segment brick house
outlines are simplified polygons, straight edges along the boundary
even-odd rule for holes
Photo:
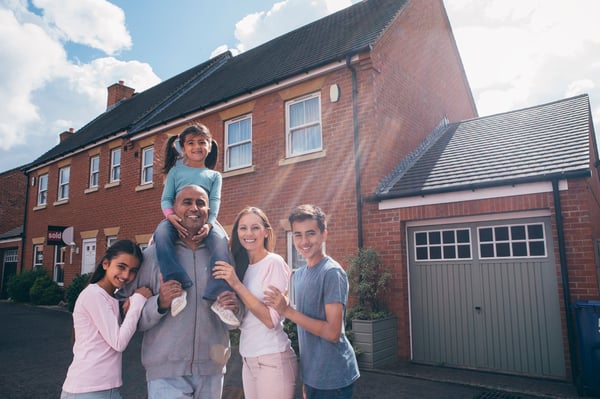
[[[23,226],[26,203],[27,178],[19,168],[6,171],[0,174],[0,185],[2,189],[0,193],[0,275],[0,298],[6,298],[6,284],[9,278],[17,273],[17,268],[22,251]]]
[[[388,262],[398,264],[395,290],[404,294],[393,305],[397,314],[412,314],[400,326],[401,348],[410,346],[412,361],[562,379],[576,378],[576,328],[571,307],[574,299],[599,299],[600,207],[600,182],[598,176],[598,153],[588,95],[575,97],[525,109],[443,125],[434,131],[382,181],[369,203],[365,218],[378,221],[369,225],[367,243],[385,252]]]
[[[221,150],[217,169],[223,174],[222,204],[218,220],[229,229],[238,211],[249,204],[266,210],[276,234],[276,250],[295,268],[303,262],[295,255],[286,218],[293,205],[309,202],[319,204],[330,216],[327,252],[342,263],[362,245],[376,248],[394,272],[393,287],[387,302],[398,319],[398,353],[401,359],[513,373],[568,379],[570,343],[568,309],[558,299],[565,288],[556,284],[553,323],[559,323],[562,362],[554,363],[550,372],[543,368],[519,369],[510,365],[455,359],[451,351],[438,357],[424,349],[433,344],[458,348],[457,342],[423,341],[426,332],[441,327],[416,294],[439,288],[412,281],[419,265],[438,260],[417,258],[436,243],[421,243],[422,237],[453,230],[454,237],[469,235],[469,254],[475,253],[473,234],[462,223],[482,223],[474,229],[493,229],[486,221],[510,220],[500,227],[515,225],[515,230],[543,230],[545,262],[556,266],[554,278],[561,276],[562,259],[552,191],[529,192],[513,191],[511,196],[476,198],[463,194],[498,186],[502,188],[520,184],[519,173],[498,178],[473,177],[469,166],[481,163],[483,147],[466,147],[467,139],[456,147],[452,161],[439,171],[435,159],[461,130],[481,124],[491,136],[484,141],[490,145],[505,133],[503,120],[513,113],[479,119],[442,1],[366,0],[286,34],[239,55],[222,54],[138,94],[122,81],[108,88],[107,110],[78,131],[62,132],[60,143],[26,167],[28,195],[23,267],[31,268],[37,259],[59,283],[67,285],[78,273],[90,272],[110,241],[127,237],[145,246],[162,217],[160,202],[164,143],[195,120],[208,125]],[[569,286],[589,284],[587,291],[571,290],[569,298],[598,296],[594,247],[598,235],[597,210],[590,193],[597,191],[598,178],[588,176],[597,157],[587,97],[580,97],[562,115],[587,124],[584,132],[587,158],[577,160],[573,174],[540,172],[544,183],[558,181],[561,200],[574,207],[571,195],[580,199],[585,220],[570,213],[567,243],[578,246],[567,256],[580,257]],[[462,179],[461,184],[441,179],[432,189],[426,185],[431,172]],[[525,160],[529,153],[520,153],[521,147],[499,141],[497,147]],[[534,112],[516,111],[514,115],[526,114],[533,125],[542,117]],[[419,249],[414,252],[410,237],[418,237]],[[523,163],[521,170],[535,169],[535,164]],[[455,327],[456,337],[463,337],[464,331]],[[464,316],[465,329],[474,321]],[[445,194],[460,201],[438,199]],[[595,281],[588,283],[587,273],[593,273]],[[460,240],[461,252],[467,244]]]

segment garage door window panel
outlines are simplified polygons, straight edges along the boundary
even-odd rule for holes
[[[448,230],[438,230],[415,232],[415,252],[417,261],[437,261],[461,259],[471,259],[471,246],[470,233],[469,229],[450,229]]]
[[[544,225],[535,223],[537,224],[526,224],[499,226],[486,226],[478,228],[479,246],[480,254],[481,258],[511,258],[546,257],[546,245],[544,233]]]

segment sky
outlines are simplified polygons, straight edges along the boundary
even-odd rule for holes
[[[198,64],[225,50],[238,54],[298,27],[349,6],[359,0],[111,0],[0,0],[0,105],[0,173],[26,165],[56,145],[60,133],[71,128],[78,130],[106,109],[107,87],[121,80],[137,91],[141,92]],[[443,0],[480,116],[495,114],[543,104],[584,93],[589,94],[596,133],[600,134],[600,27],[596,20],[600,12],[600,0]]]

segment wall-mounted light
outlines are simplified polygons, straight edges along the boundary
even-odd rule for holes
[[[334,103],[338,101],[340,97],[340,88],[338,84],[332,84],[330,87],[330,91],[329,93],[330,97],[330,101]]]
[[[131,142],[131,141],[127,143],[123,146],[124,151],[127,152],[129,150],[133,149],[134,147],[134,142]]]

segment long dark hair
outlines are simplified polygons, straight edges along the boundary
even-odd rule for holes
[[[213,140],[212,135],[209,130],[205,125],[197,123],[186,128],[180,133],[169,138],[166,144],[164,160],[164,165],[162,170],[164,174],[167,174],[170,170],[182,156],[175,147],[175,141],[178,140],[179,146],[183,149],[186,138],[189,135],[199,135],[205,137],[210,144],[211,142],[211,149],[205,160],[205,166],[210,169],[214,169],[216,165],[218,157],[218,146],[215,140]]]
[[[103,267],[103,262],[106,260],[111,261],[115,257],[122,253],[133,255],[138,259],[140,264],[143,262],[143,255],[141,250],[137,244],[130,240],[119,240],[112,244],[107,250],[105,254],[99,262],[89,281],[90,284],[96,283],[101,280],[106,275],[106,271]]]
[[[236,272],[241,281],[249,264],[248,252],[241,244],[238,233],[238,228],[241,217],[242,217],[248,214],[255,214],[261,219],[263,227],[269,231],[263,242],[263,246],[267,251],[272,252],[275,245],[275,237],[268,218],[264,212],[260,208],[249,206],[239,212],[235,219],[232,230],[231,239],[231,250],[236,267]]]

